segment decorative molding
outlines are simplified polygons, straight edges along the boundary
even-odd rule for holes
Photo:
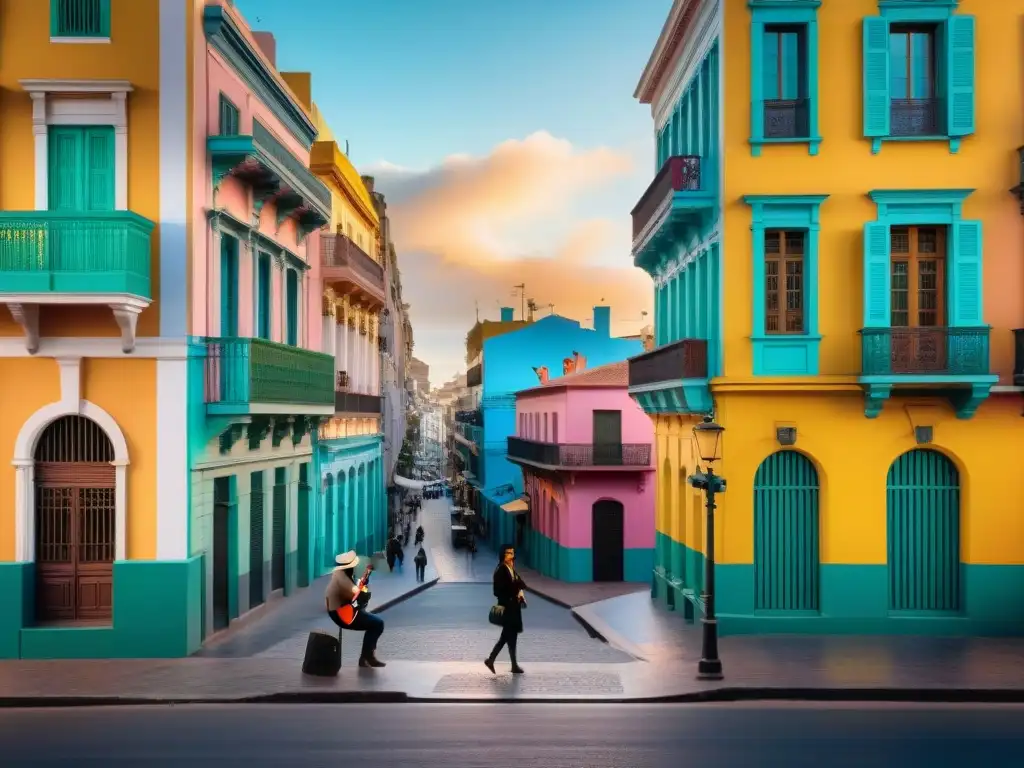
[[[51,306],[84,305],[108,305],[112,311],[121,333],[123,352],[132,352],[135,342],[137,315],[151,304],[150,300],[130,294],[100,294],[55,293],[51,294],[0,294],[0,302],[7,305],[13,319],[22,329],[24,336],[24,349],[30,354],[35,354],[40,345],[39,330],[39,307],[43,305]],[[4,350],[4,343],[8,339],[0,339],[0,350]],[[128,314],[134,314],[134,319],[129,319]]]
[[[652,114],[654,118],[656,132],[661,130],[669,120],[679,100],[703,61],[722,31],[722,13],[721,0],[706,0],[702,11],[690,26],[691,30],[696,30],[682,47],[672,75],[656,102],[652,104]],[[719,96],[720,110],[725,101]],[[719,79],[719,83],[724,83],[724,79]]]
[[[22,329],[25,339],[24,347],[27,352],[34,355],[38,350],[40,345],[39,332],[39,304],[8,303],[8,309],[13,319]]]
[[[137,337],[133,351],[129,354],[124,352],[121,336],[106,337],[39,337],[36,351],[32,352],[28,350],[24,339],[17,337],[0,337],[0,359],[36,356],[42,358],[65,358],[72,357],[106,359],[137,359],[184,360],[188,358],[188,341],[179,338]]]
[[[220,5],[206,5],[203,14],[203,27],[208,43],[225,59],[254,94],[259,97],[296,139],[308,150],[316,138],[317,130],[311,118],[292,95],[290,90],[277,73],[265,60],[257,48],[240,29],[231,11]]]
[[[115,172],[115,210],[128,210],[128,173],[127,94],[134,90],[130,81],[95,79],[70,80],[26,79],[20,81],[21,88],[31,97],[34,144],[35,194],[35,208],[40,211],[49,209],[48,184],[48,127],[54,125],[110,125],[114,128]],[[68,94],[73,98],[59,98]]]

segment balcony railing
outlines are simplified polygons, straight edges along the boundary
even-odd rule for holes
[[[629,387],[657,384],[663,382],[674,382],[684,379],[704,379],[708,378],[707,341],[700,339],[685,339],[659,347],[651,351],[629,359]]]
[[[551,467],[572,468],[630,467],[645,468],[651,466],[651,444],[561,444],[542,442],[516,437],[508,437],[508,459]]]
[[[768,139],[807,138],[809,134],[808,111],[808,100],[802,99],[793,99],[765,100],[764,105],[764,137]]]
[[[338,413],[381,414],[381,396],[341,391],[335,391],[335,411]]]
[[[1015,386],[1024,386],[1024,329],[1013,329],[1014,339],[1014,359],[1013,382]]]
[[[990,374],[989,353],[990,328],[962,328],[928,327],[924,328],[867,328],[859,330],[862,340],[862,376],[913,375],[963,376]]]
[[[130,211],[104,212],[0,212],[0,293],[73,293],[128,294],[151,299],[151,235],[154,223]]]
[[[473,387],[480,386],[482,382],[482,363],[478,363],[472,367],[467,372],[467,387]]]
[[[313,406],[332,406],[334,393],[334,359],[328,355],[256,338],[224,337],[206,339],[207,355],[205,363],[205,400],[210,412],[224,414],[251,412],[251,405]]]
[[[482,417],[481,412],[478,408],[473,410],[460,410],[455,412],[455,421],[460,423],[471,424],[482,426]]]
[[[940,134],[940,122],[939,115],[940,100],[936,98],[919,98],[915,99],[892,99],[890,105],[890,136],[934,136]]]
[[[632,211],[633,236],[634,241],[642,234],[663,205],[670,205],[670,199],[673,193],[683,191],[701,191],[701,158],[697,156],[672,156],[665,162]]]
[[[327,283],[353,281],[357,288],[364,289],[368,297],[383,305],[385,299],[385,284],[383,267],[353,241],[343,234],[326,234],[321,236],[321,264],[325,268],[324,279]]]

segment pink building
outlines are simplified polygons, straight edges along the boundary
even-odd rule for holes
[[[588,370],[578,370],[586,361],[567,359],[564,370],[575,371],[548,381],[546,369],[537,371],[542,385],[516,394],[516,436],[508,439],[508,460],[522,467],[528,510],[515,509],[515,503],[505,506],[518,513],[519,548],[524,561],[543,574],[566,581],[648,581],[653,565],[654,536],[653,427],[650,420],[628,394],[628,362],[623,361]]]

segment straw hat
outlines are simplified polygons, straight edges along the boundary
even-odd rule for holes
[[[359,558],[354,550],[350,550],[350,551],[337,555],[335,561],[338,566],[344,569],[354,568],[359,563]]]

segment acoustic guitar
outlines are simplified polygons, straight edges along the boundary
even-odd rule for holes
[[[359,580],[356,585],[359,591],[355,599],[350,603],[342,606],[338,609],[337,614],[342,623],[349,627],[354,620],[358,611],[366,606],[370,599],[370,593],[368,589],[368,584],[370,575],[375,568],[371,562],[367,566],[362,576]]]

